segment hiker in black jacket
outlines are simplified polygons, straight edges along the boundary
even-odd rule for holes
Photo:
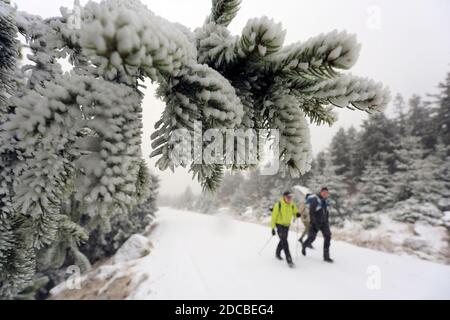
[[[328,203],[327,201],[329,194],[329,190],[324,186],[319,193],[311,197],[309,208],[310,212],[310,227],[308,237],[304,243],[302,243],[302,254],[306,257],[306,250],[312,243],[315,239],[319,230],[321,231],[324,239],[324,250],[323,255],[324,261],[332,263],[333,261],[330,257],[329,251],[331,239],[331,233],[329,223]]]

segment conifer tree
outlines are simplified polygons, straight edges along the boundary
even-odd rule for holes
[[[400,94],[397,94],[394,99],[393,104],[395,108],[395,114],[398,124],[399,130],[399,134],[402,136],[408,134],[407,129],[407,109],[405,105],[405,102],[403,98]]]
[[[396,200],[394,193],[392,191],[393,185],[392,178],[389,172],[388,167],[384,161],[377,161],[379,162],[369,163],[364,170],[357,188],[359,195],[355,202],[355,206],[361,214],[373,213],[393,206]]]
[[[385,114],[381,113],[371,115],[362,125],[362,129],[358,137],[355,148],[356,148],[356,155],[354,163],[355,173],[356,178],[360,177],[367,163],[371,161],[377,161],[386,160],[390,171],[394,166],[393,151],[397,143],[398,136],[396,133],[397,131],[395,125],[391,119],[387,118]]]
[[[441,140],[445,145],[450,145],[450,73],[448,73],[446,78],[443,82],[439,84],[439,88],[442,90],[438,96],[438,104],[437,113],[435,118],[438,123],[438,129],[437,133]]]
[[[407,136],[400,139],[399,147],[395,149],[396,163],[396,172],[394,176],[395,185],[394,188],[397,199],[397,201],[405,200],[415,195],[415,189],[414,185],[419,181],[417,177],[418,171],[416,170],[421,170],[420,166],[423,164],[423,160],[425,157],[425,151],[423,147],[421,138],[416,136]]]
[[[433,149],[437,141],[436,138],[437,124],[432,117],[433,110],[431,106],[427,103],[423,102],[421,97],[417,95],[413,95],[409,101],[408,125],[409,123],[407,134],[413,136],[420,137],[422,144],[425,149]]]
[[[351,170],[351,164],[352,160],[351,158],[352,154],[351,149],[352,145],[350,143],[347,133],[344,128],[340,128],[337,132],[332,139],[330,146],[330,151],[334,166],[335,165],[340,166],[336,173],[339,175],[343,175],[347,173]]]

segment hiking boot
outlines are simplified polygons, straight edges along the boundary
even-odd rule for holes
[[[330,258],[330,255],[328,251],[325,251],[324,254],[324,261],[329,263],[333,263],[334,261],[334,260]]]
[[[307,245],[306,247],[310,249],[314,249],[313,245],[311,244]]]
[[[306,256],[306,247],[302,242],[302,250],[301,251],[303,256]]]
[[[283,259],[280,255],[276,255],[276,259],[280,260],[281,262]]]
[[[290,268],[294,268],[295,266],[295,265],[291,260],[290,262],[289,260],[288,265]]]

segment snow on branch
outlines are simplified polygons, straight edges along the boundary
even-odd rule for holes
[[[357,43],[355,35],[348,34],[346,31],[340,32],[335,30],[329,33],[320,35],[312,38],[303,43],[295,43],[284,48],[278,53],[270,58],[270,63],[269,68],[287,75],[288,76],[303,78],[307,80],[314,80],[318,78],[329,78],[338,75],[334,69],[350,69],[356,62],[358,58],[361,46]]]
[[[268,111],[269,127],[279,130],[279,144],[280,158],[284,166],[292,177],[298,177],[310,170],[312,159],[312,148],[310,140],[310,135],[309,126],[304,111],[299,107],[300,101],[295,96],[290,94],[287,90],[275,90],[266,100],[264,106]]]
[[[223,68],[226,65],[236,61],[237,56],[236,47],[240,37],[232,36],[227,28],[221,25],[214,23],[207,23],[201,28],[195,29],[195,34],[197,42],[198,59],[199,63],[205,63],[217,69]]]
[[[18,56],[18,43],[16,39],[17,33],[18,31],[13,18],[13,9],[0,1],[0,112],[3,112],[3,105],[6,101],[8,96],[12,95],[14,88],[11,82],[11,72],[16,68],[16,60]]]
[[[97,72],[108,80],[119,80],[133,85],[142,71],[153,80],[161,80],[161,77],[175,76],[179,75],[186,64],[196,59],[197,53],[194,45],[187,35],[185,29],[154,14],[138,1],[107,0],[99,3],[90,2],[82,9],[81,18],[81,28],[77,30],[65,29],[67,37],[76,41],[81,47],[86,55],[92,58],[92,62],[98,68]]]
[[[155,150],[151,156],[162,155],[157,164],[162,171],[168,168],[174,168],[174,164],[170,158],[169,153],[172,147],[171,136],[173,130],[185,128],[192,132],[194,129],[194,122],[201,120],[204,131],[210,128],[223,129],[231,129],[236,127],[241,123],[243,115],[243,107],[234,89],[225,78],[213,69],[205,65],[197,65],[189,67],[186,74],[179,78],[176,78],[165,87],[161,87],[159,91],[160,95],[166,103],[167,107],[160,121],[155,125],[156,130],[151,137],[153,141],[152,146]]]
[[[214,22],[219,25],[228,26],[233,19],[234,19],[238,12],[240,8],[241,0],[212,0],[212,10],[211,15],[208,19],[208,21]]]
[[[312,96],[318,99],[324,99],[335,106],[344,108],[347,107],[352,108],[352,106],[357,109],[369,112],[376,111],[383,111],[387,106],[390,100],[390,91],[380,83],[369,79],[348,75],[325,81],[304,90],[303,92]]]
[[[305,113],[312,123],[314,123],[319,126],[322,125],[327,124],[331,127],[338,119],[338,115],[335,111],[333,106],[329,104],[327,100],[325,103],[319,100],[321,99],[304,99],[303,102],[300,98],[300,107]]]
[[[271,55],[278,51],[282,46],[285,39],[286,31],[282,29],[281,23],[277,23],[265,16],[264,17],[251,19],[247,23],[242,32],[242,35],[238,43],[237,50],[238,55],[241,59],[249,56],[249,55],[253,54],[259,57],[266,57]]]

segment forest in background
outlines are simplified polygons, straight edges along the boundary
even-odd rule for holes
[[[219,189],[216,194],[204,193],[195,196],[189,187],[182,195],[175,197],[160,197],[160,204],[205,213],[217,213],[222,209],[232,214],[258,220],[265,221],[270,214],[269,208],[279,199],[282,192],[296,185],[302,185],[316,191],[323,186],[329,187],[331,204],[330,219],[335,229],[344,228],[346,222],[357,222],[365,231],[382,227],[384,213],[388,214],[391,220],[413,226],[416,222],[424,223],[428,226],[441,228],[441,233],[446,234],[442,240],[448,244],[448,237],[450,230],[450,72],[444,81],[439,84],[439,93],[423,97],[416,95],[406,99],[400,95],[396,96],[386,112],[378,112],[371,115],[364,121],[359,129],[352,127],[338,131],[327,149],[318,153],[313,162],[312,170],[298,179],[280,175],[262,176],[257,169],[245,174],[238,172],[227,172]],[[408,244],[412,251],[430,251],[430,244],[414,241]]]

